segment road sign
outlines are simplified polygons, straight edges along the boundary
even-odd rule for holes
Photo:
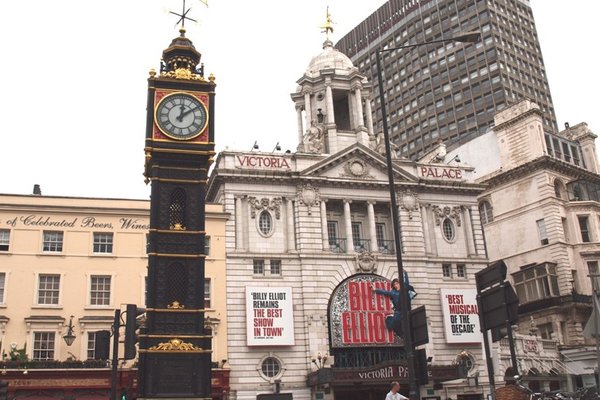
[[[496,284],[499,284],[505,281],[507,273],[507,267],[505,263],[501,260],[496,262],[492,263],[487,267],[480,271],[475,274],[476,284],[478,292],[481,292],[486,289]]]

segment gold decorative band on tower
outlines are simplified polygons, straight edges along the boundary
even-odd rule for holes
[[[185,342],[177,338],[173,338],[167,342],[161,343],[155,346],[150,347],[148,350],[140,349],[140,352],[167,352],[171,353],[175,352],[198,353],[210,353],[212,350],[206,350],[194,345],[195,344]]]

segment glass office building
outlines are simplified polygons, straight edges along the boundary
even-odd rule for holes
[[[450,42],[426,45],[384,53],[382,63],[388,122],[391,138],[402,156],[415,159],[430,150],[441,139],[450,147],[461,144],[486,132],[492,127],[494,113],[524,98],[530,99],[539,105],[544,113],[544,123],[546,131],[557,132],[557,124],[532,12],[528,0],[389,0],[341,39],[335,46],[350,57],[356,67],[373,81],[374,95],[371,99],[376,131],[382,130],[382,120],[377,83],[376,50],[450,38],[469,31],[481,31],[481,41],[475,44]]]

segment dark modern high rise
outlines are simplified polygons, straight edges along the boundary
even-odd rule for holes
[[[482,35],[481,42],[474,44],[450,43],[434,44],[387,52],[383,58],[383,72],[388,122],[392,139],[399,147],[403,156],[413,158],[424,154],[441,138],[448,145],[463,143],[486,132],[493,124],[493,114],[524,98],[528,98],[539,104],[544,114],[545,130],[557,131],[556,119],[531,8],[528,0],[389,0],[339,41],[335,46],[350,57],[356,67],[372,80],[375,92],[372,101],[376,130],[381,130],[381,110],[377,85],[376,50],[448,38],[470,31],[479,31]]]

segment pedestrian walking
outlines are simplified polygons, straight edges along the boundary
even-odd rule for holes
[[[385,400],[408,400],[408,398],[399,393],[400,384],[396,381],[395,381],[391,383],[391,389],[389,393],[386,396]]]

